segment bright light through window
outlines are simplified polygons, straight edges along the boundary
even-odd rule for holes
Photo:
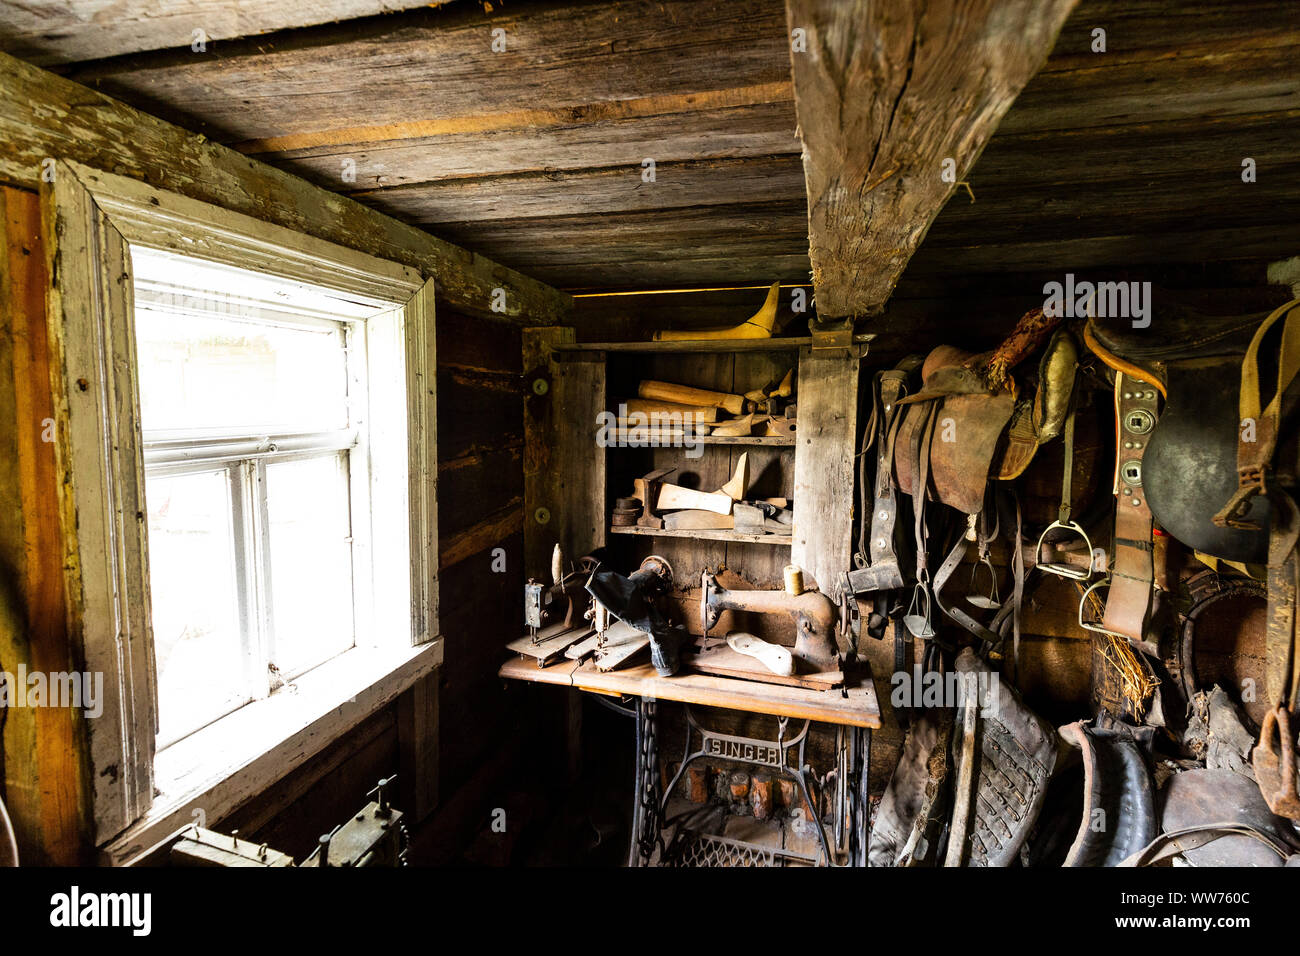
[[[353,467],[365,468],[365,446],[364,339],[354,324],[377,306],[315,287],[151,250],[133,248],[136,342],[142,430],[145,448],[152,614],[158,682],[159,746],[166,747],[250,702],[284,690],[296,677],[356,645],[357,587],[366,570],[355,567],[353,525],[369,517],[354,515]]]

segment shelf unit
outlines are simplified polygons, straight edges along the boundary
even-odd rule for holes
[[[703,567],[727,566],[761,588],[780,588],[782,566],[794,562],[829,595],[850,562],[857,409],[858,370],[870,336],[856,335],[852,344],[818,348],[810,337],[686,342],[578,342],[572,328],[524,329],[525,441],[525,491],[523,513],[526,574],[544,574],[557,541],[569,559],[605,546],[626,572],[650,552],[668,557],[681,588],[690,588]],[[635,393],[638,380],[653,379],[742,394],[796,366],[797,430],[794,437],[695,436],[700,457],[688,460],[681,447],[596,447],[599,416]],[[677,467],[673,481],[711,491],[730,478],[740,453],[749,452],[752,496],[792,498],[795,520],[790,534],[756,534],[726,530],[669,530],[610,525],[613,498],[632,494],[632,480],[659,467]]]

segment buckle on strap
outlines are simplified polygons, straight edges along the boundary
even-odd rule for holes
[[[1261,526],[1256,522],[1245,518],[1255,497],[1267,491],[1264,468],[1259,465],[1239,469],[1239,485],[1229,500],[1212,519],[1215,526],[1245,530],[1258,530]]]

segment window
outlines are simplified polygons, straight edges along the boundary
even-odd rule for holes
[[[158,688],[158,748],[164,748],[252,701],[280,691],[301,675],[356,645],[357,608],[366,606],[366,570],[353,555],[354,533],[365,534],[364,495],[351,493],[352,473],[365,483],[365,318],[391,306],[333,295],[330,291],[146,248],[131,247],[135,334],[145,475],[152,621]]]
[[[436,637],[436,465],[432,283],[398,265],[72,163],[58,163],[54,185],[42,195],[55,217],[55,334],[63,360],[63,413],[58,439],[70,593],[82,595],[72,621],[90,670],[104,673],[104,715],[89,725],[97,843],[140,844],[189,822],[192,807],[218,817],[250,789],[268,785],[438,664],[442,648]]]

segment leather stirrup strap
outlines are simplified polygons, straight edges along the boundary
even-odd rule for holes
[[[1267,490],[1265,473],[1276,449],[1284,394],[1300,369],[1300,298],[1278,308],[1259,326],[1243,358],[1239,399],[1239,425],[1237,463],[1239,485],[1232,497],[1212,519],[1220,527],[1255,529],[1256,525],[1244,517],[1253,498]],[[1285,317],[1278,359],[1278,377],[1276,390],[1267,406],[1261,408],[1259,354],[1264,338],[1276,322]]]
[[[1115,400],[1117,428],[1116,505],[1113,545],[1114,559],[1102,627],[1142,643],[1151,608],[1154,579],[1153,520],[1141,482],[1141,464],[1148,434],[1154,426],[1158,409],[1156,389],[1118,372],[1115,382]]]
[[[893,468],[897,437],[903,416],[898,401],[905,390],[905,372],[895,369],[881,375],[880,403],[882,407],[880,425],[880,456],[877,464],[871,527],[868,546],[872,566],[885,560],[897,564],[894,548],[894,530],[897,514],[896,490],[894,485]]]
[[[920,440],[916,450],[917,461],[916,484],[913,493],[914,529],[916,549],[917,582],[928,582],[927,550],[928,530],[925,521],[925,503],[928,496],[930,448],[933,437],[934,422],[937,416],[938,401],[930,401],[925,411],[924,426],[920,431]]]
[[[976,620],[962,608],[955,606],[949,607],[944,605],[941,596],[942,589],[952,574],[965,557],[970,542],[967,533],[959,534],[956,542],[934,576],[933,591],[935,602],[945,615],[991,647],[996,646],[1001,640],[998,634]]]

